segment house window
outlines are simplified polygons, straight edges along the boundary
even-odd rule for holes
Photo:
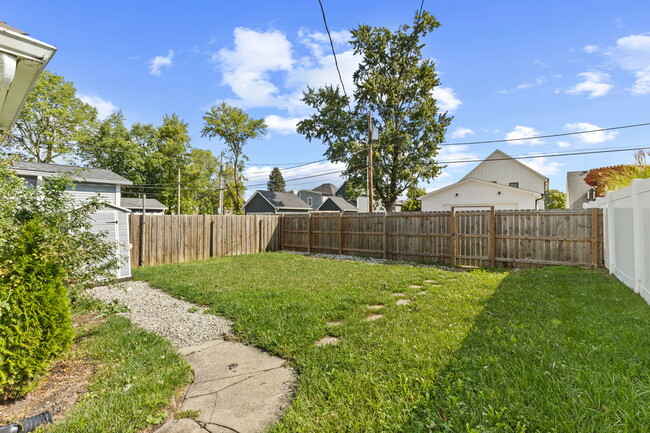
[[[509,186],[515,188],[519,188],[519,182],[511,182],[510,181]]]
[[[307,197],[307,203],[309,206],[313,206],[313,198],[311,197]]]

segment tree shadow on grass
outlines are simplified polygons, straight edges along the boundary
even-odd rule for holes
[[[617,280],[601,272],[564,267],[515,271],[504,279],[477,318],[473,328],[452,360],[411,413],[401,432],[603,432],[608,431],[647,432],[650,422],[650,307]]]

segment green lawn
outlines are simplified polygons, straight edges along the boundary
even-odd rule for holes
[[[420,432],[425,431],[474,432],[648,432],[650,420],[650,307],[615,279],[600,272],[562,267],[506,272],[451,272],[430,268],[328,260],[281,253],[268,253],[136,269],[136,276],[180,298],[210,306],[212,312],[231,318],[241,339],[290,360],[300,374],[295,399],[273,432]],[[313,343],[328,334],[342,339],[338,345],[316,347]],[[402,293],[411,303],[398,307],[394,293]],[[372,323],[363,319],[372,313],[385,315]],[[369,310],[369,305],[385,304],[381,310]],[[327,325],[333,321],[341,321],[341,325]]]
[[[106,433],[110,432],[121,433],[137,432],[144,427],[162,422],[167,414],[164,409],[180,387],[190,381],[190,367],[172,347],[170,343],[161,337],[133,326],[130,321],[122,317],[110,316],[106,321],[85,335],[78,335],[82,349],[101,364],[99,370],[95,375],[88,391],[83,398],[66,416],[64,420],[47,428],[47,433]]]

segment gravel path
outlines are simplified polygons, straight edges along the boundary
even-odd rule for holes
[[[217,339],[231,332],[231,323],[226,319],[210,314],[205,314],[206,308],[197,306],[191,303],[177,299],[157,289],[150,287],[148,283],[141,281],[132,281],[112,286],[103,286],[94,288],[89,291],[90,295],[104,302],[111,302],[116,299],[119,303],[129,308],[128,312],[119,314],[126,317],[139,326],[167,338],[177,348],[193,346]]]

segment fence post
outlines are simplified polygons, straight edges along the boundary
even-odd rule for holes
[[[491,205],[489,217],[490,218],[489,225],[489,259],[490,267],[494,268],[496,265],[496,244],[495,246],[496,238],[496,222],[495,207]]]
[[[263,219],[259,219],[258,224],[259,228],[258,232],[259,234],[258,238],[259,248],[259,252],[262,252],[264,243],[263,240],[263,234],[264,236],[263,229],[263,225],[264,217],[261,218]],[[265,247],[264,250],[266,250]]]
[[[284,250],[284,236],[285,215],[281,214],[279,221],[280,227],[280,251]]]
[[[384,216],[383,221],[384,225],[383,236],[383,259],[387,259],[387,247],[388,247],[387,243],[388,235],[387,212],[384,212]]]
[[[342,255],[343,245],[343,231],[342,224],[343,216],[343,212],[339,212],[338,225],[338,240],[339,246],[338,244],[339,250],[339,255]]]
[[[594,207],[591,210],[591,241],[592,267],[597,269],[598,265],[598,250],[599,252],[598,243],[598,209]]]
[[[144,210],[140,216],[139,232],[140,230],[139,237],[139,258],[138,262],[139,266],[144,266],[144,260],[145,254],[144,247],[145,243],[144,241],[145,233],[144,235],[145,225],[145,215]]]
[[[639,294],[641,290],[641,284],[644,267],[648,265],[644,257],[644,252],[643,243],[646,239],[643,228],[643,218],[641,198],[639,192],[639,184],[642,179],[634,179],[631,183],[631,195],[633,219],[634,247],[634,292]]]
[[[255,246],[255,252],[260,252],[260,238],[258,222],[258,215],[254,213],[253,224],[253,238],[256,245]]]
[[[606,239],[608,251],[609,267],[609,273],[612,274],[615,272],[616,266],[616,260],[615,249],[616,239],[615,228],[614,223],[615,225],[614,209],[612,197],[612,191],[606,195],[606,217],[607,215]]]
[[[308,253],[311,252],[311,213],[308,213],[307,218],[307,251]]]
[[[212,215],[211,217],[210,226],[210,250],[209,248],[210,254],[210,258],[214,258],[214,249],[215,251],[214,244],[214,229],[215,223],[212,219]]]
[[[456,247],[457,243],[456,238],[456,227],[455,208],[451,206],[450,213],[450,218],[449,227],[450,235],[449,240],[450,238],[450,264],[455,267],[456,263]]]

